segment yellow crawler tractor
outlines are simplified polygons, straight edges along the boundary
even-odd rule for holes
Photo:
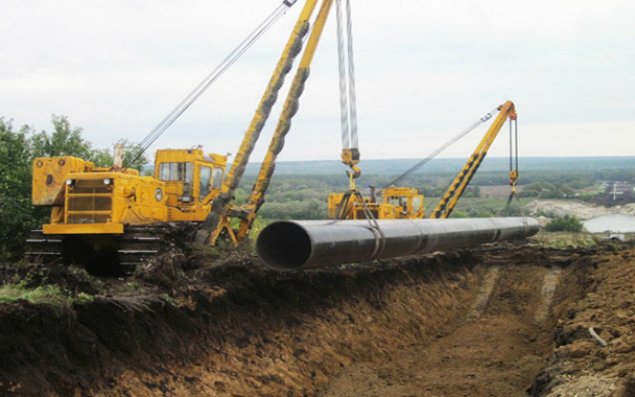
[[[143,259],[156,254],[168,243],[165,238],[174,225],[203,221],[210,211],[210,203],[220,193],[227,160],[225,155],[207,154],[198,148],[187,150],[159,150],[156,154],[154,176],[140,176],[138,171],[132,169],[98,168],[90,162],[71,156],[35,159],[33,165],[32,201],[34,205],[51,207],[50,221],[39,230],[33,231],[28,240],[27,258],[32,260],[39,258],[48,262],[58,260],[82,262],[97,269],[103,266],[116,266],[118,271],[129,273]]]

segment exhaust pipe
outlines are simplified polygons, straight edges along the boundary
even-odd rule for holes
[[[536,219],[521,217],[504,218],[434,219],[408,220],[379,220],[372,223],[366,220],[336,221],[281,221],[270,224],[258,236],[256,247],[257,253],[268,267],[277,270],[296,270],[381,259],[453,249],[472,247],[482,244],[506,240],[522,239],[536,234],[540,227]]]

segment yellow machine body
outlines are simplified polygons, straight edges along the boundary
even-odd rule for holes
[[[338,219],[338,213],[346,214],[345,219],[367,219],[366,211],[370,211],[375,219],[419,219],[424,217],[424,197],[416,188],[402,187],[389,187],[382,190],[381,199],[378,203],[374,197],[364,198],[363,202],[356,196],[352,196],[347,200],[345,200],[345,193],[331,193],[328,197],[328,217],[332,219]],[[348,208],[340,208],[345,204]]]
[[[375,219],[416,219],[424,217],[423,195],[419,194],[416,188],[391,186],[383,189],[381,202],[377,203],[374,198],[362,198],[355,186],[353,177],[349,173],[350,181],[349,190],[343,193],[331,193],[328,197],[328,216],[332,219],[368,219],[367,213]],[[452,182],[435,208],[427,217],[436,219],[449,217],[474,175],[485,158],[489,149],[507,120],[515,122],[517,118],[515,106],[512,101],[508,101],[497,107],[499,113],[474,151]],[[518,177],[518,168],[512,168],[510,159],[509,181],[512,188],[512,195],[508,201],[508,205],[516,191],[516,185]],[[349,165],[347,155],[342,155],[343,163]]]
[[[167,149],[156,152],[154,176],[140,176],[136,170],[121,170],[94,167],[93,163],[71,156],[34,159],[33,168],[32,201],[35,206],[52,206],[50,223],[43,225],[43,233],[59,235],[123,234],[126,225],[146,225],[171,222],[190,222],[203,221],[209,212],[212,200],[219,194],[227,160],[226,156],[205,153],[200,149],[181,150],[177,149]]]

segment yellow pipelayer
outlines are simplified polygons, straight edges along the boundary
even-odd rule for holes
[[[33,163],[32,203],[36,205],[52,207],[50,223],[43,225],[44,234],[100,234],[123,233],[125,225],[141,225],[185,221],[202,221],[210,211],[210,202],[219,194],[227,157],[215,154],[204,154],[201,149],[183,150],[168,149],[156,151],[154,176],[140,176],[136,170],[119,171],[111,168],[97,168],[90,162],[73,157],[36,158]]]
[[[171,223],[202,222],[211,210],[211,202],[219,195],[227,159],[226,155],[206,154],[200,149],[182,150],[169,149],[156,151],[154,176],[140,176],[136,170],[95,167],[92,162],[69,156],[35,159],[33,163],[32,203],[36,206],[51,206],[50,222],[43,225],[41,231],[33,231],[28,241],[27,259],[51,262],[56,260],[75,261],[103,262],[99,271],[130,273],[141,260],[159,252],[165,245],[164,237]]]
[[[376,219],[416,219],[424,217],[424,197],[415,188],[390,186],[384,189],[381,194],[381,200],[376,202],[373,191],[370,198],[360,200],[359,196],[346,197],[346,193],[331,193],[328,198],[328,217],[334,219],[366,219],[364,208],[367,208]],[[445,218],[449,217],[472,178],[484,159],[506,120],[515,121],[517,116],[514,104],[510,100],[498,107],[499,113],[490,127],[462,169],[457,175],[440,201],[429,217],[434,218]],[[515,194],[518,172],[517,168],[510,168],[509,177],[512,193]]]

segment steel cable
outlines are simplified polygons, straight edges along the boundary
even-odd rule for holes
[[[350,146],[349,120],[346,73],[347,73],[345,65],[346,60],[344,50],[344,37],[342,17],[342,7],[341,0],[337,0],[336,4],[337,34],[338,69],[339,75],[340,114],[341,132],[341,138],[342,148],[349,148]]]
[[[433,159],[450,146],[464,137],[481,124],[489,120],[498,112],[498,107],[485,115],[448,141],[432,152],[428,156],[417,163],[402,174],[387,184],[382,187],[382,189],[395,185],[415,172],[424,165]]]
[[[172,109],[146,137],[142,141],[137,144],[124,163],[124,168],[129,166],[142,156],[147,149],[194,103],[209,87],[218,78],[231,66],[285,13],[295,2],[284,1],[271,13],[236,47],[231,51],[229,55],[198,84],[176,107]]]
[[[350,0],[346,0],[344,5],[343,0],[336,0],[337,38],[338,65],[339,81],[341,135],[342,149],[352,148],[357,149],[358,145],[357,122],[356,97],[352,30],[352,21]],[[346,46],[344,42],[346,38]]]
[[[357,119],[356,98],[355,76],[354,65],[353,47],[352,24],[352,18],[350,0],[346,0],[347,32],[348,79],[349,97],[349,112],[350,124],[351,144],[352,148],[358,149]]]

